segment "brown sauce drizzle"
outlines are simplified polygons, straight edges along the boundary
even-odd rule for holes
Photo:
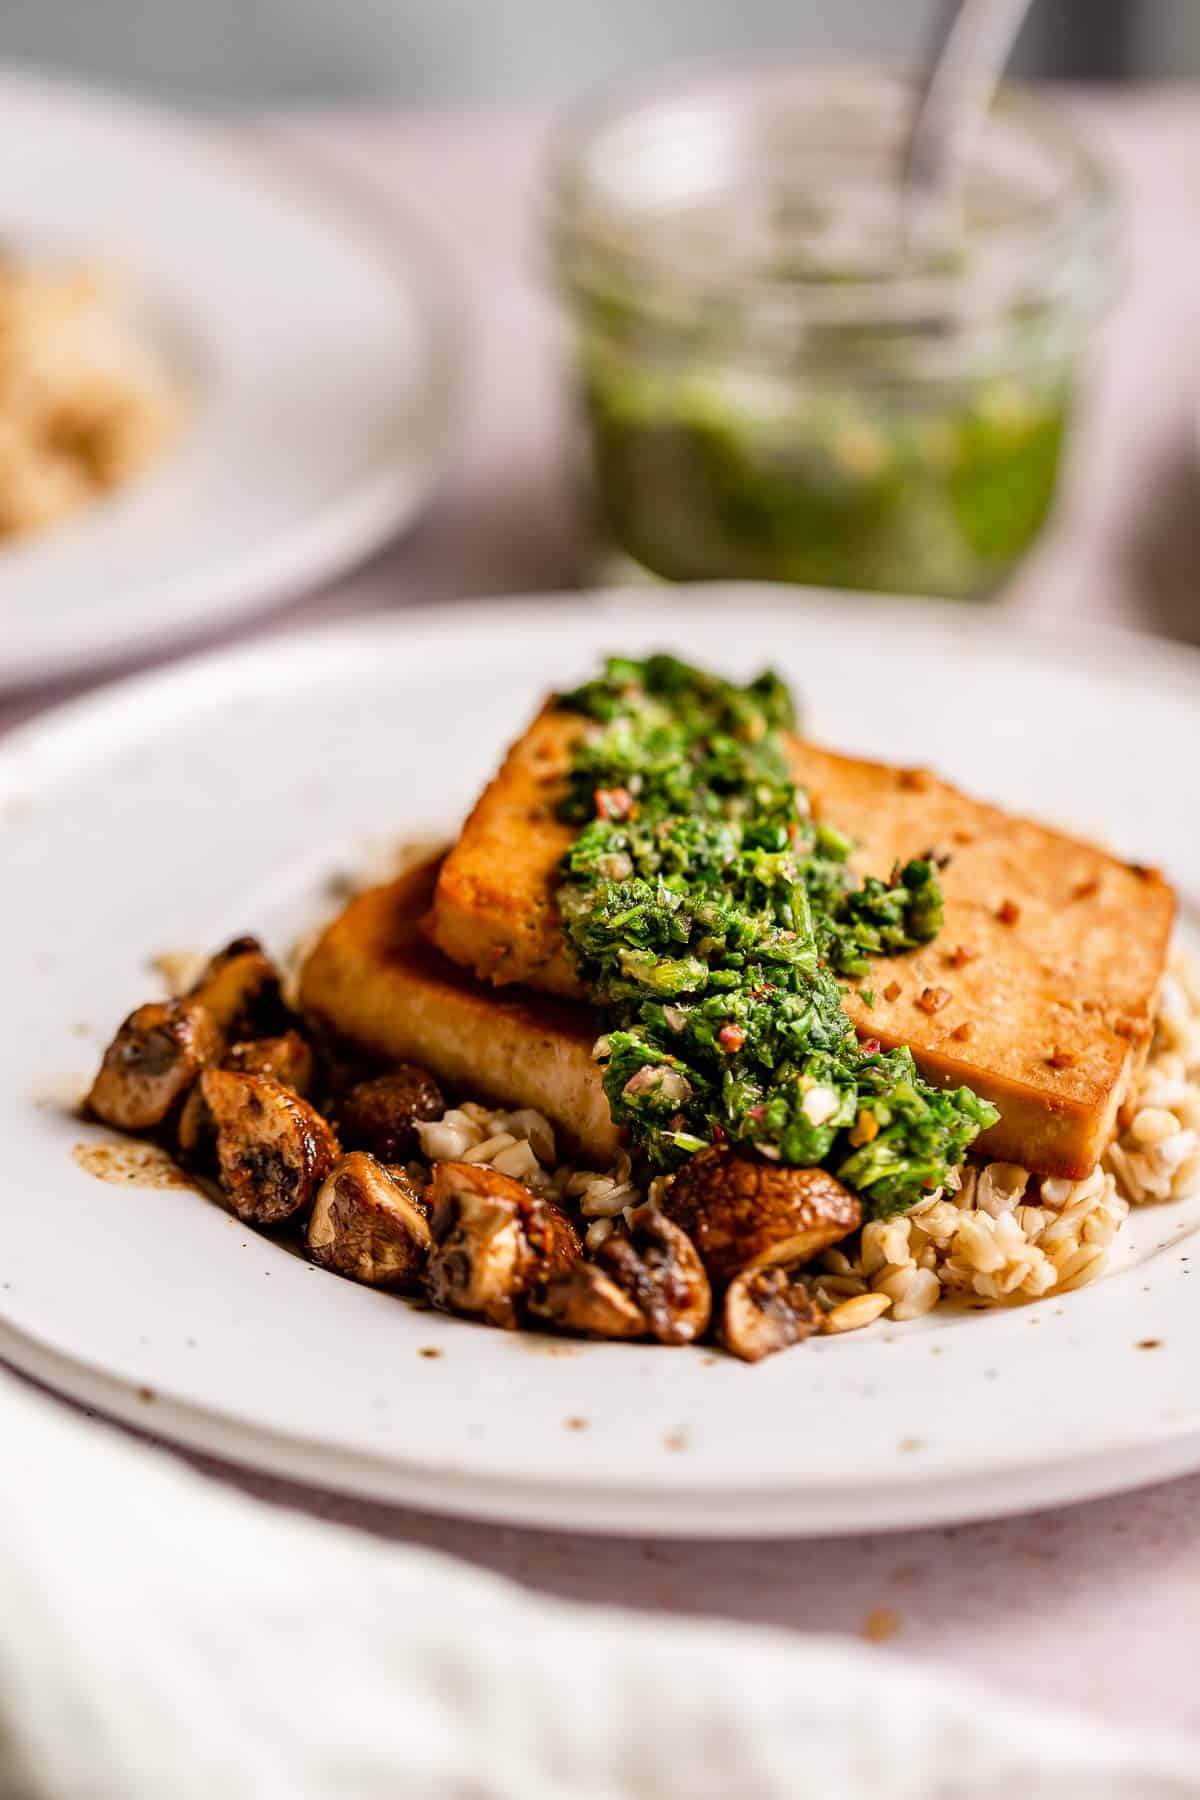
[[[96,1178],[112,1185],[130,1185],[148,1188],[186,1188],[194,1185],[164,1149],[151,1143],[128,1141],[101,1140],[80,1142],[74,1145],[72,1155],[78,1166]]]

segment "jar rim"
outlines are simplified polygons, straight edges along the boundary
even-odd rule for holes
[[[710,135],[725,130],[727,155],[733,147],[731,113],[758,107],[761,129],[814,124],[813,153],[827,124],[852,121],[854,102],[874,128],[880,120],[865,107],[885,96],[902,123],[914,91],[913,73],[899,65],[848,60],[793,64],[717,61],[686,65],[639,84],[603,87],[569,109],[552,135],[548,163],[546,224],[561,279],[569,291],[586,292],[594,285],[626,287],[646,316],[680,316],[731,299],[751,302],[760,318],[840,325],[878,325],[882,319],[916,329],[947,317],[963,328],[1023,291],[1043,292],[1056,314],[1091,317],[1106,301],[1116,200],[1107,171],[1080,134],[1024,83],[1002,85],[972,161],[973,180],[1006,140],[1010,156],[1023,148],[1054,176],[1048,193],[1027,192],[1027,205],[1009,209],[997,227],[974,224],[965,240],[972,260],[924,268],[888,261],[837,280],[824,270],[778,269],[722,261],[716,236],[689,258],[668,229],[672,182],[682,198],[703,192],[706,129],[710,132],[709,171],[719,173]],[[825,156],[859,154],[853,139],[820,151]],[[868,150],[887,169],[886,131]]]

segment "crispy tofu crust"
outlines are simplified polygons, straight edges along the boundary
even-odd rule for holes
[[[454,961],[495,985],[518,983],[578,1000],[584,996],[564,950],[554,894],[558,864],[577,833],[556,817],[556,808],[574,745],[584,727],[584,719],[548,708],[510,749],[496,777],[486,787],[466,821],[458,841],[441,864],[432,907],[424,926],[428,939]]]
[[[465,1095],[543,1111],[575,1153],[602,1168],[611,1164],[620,1143],[591,1053],[597,1029],[590,1008],[534,993],[498,995],[447,960],[423,938],[419,923],[431,903],[438,865],[435,861],[355,898],[327,930],[304,962],[300,987],[301,1006],[336,1035],[389,1062],[416,1062]]]
[[[846,1008],[860,1036],[910,1045],[925,1076],[943,1086],[969,1085],[1000,1107],[1002,1121],[978,1141],[981,1151],[1040,1172],[1079,1179],[1091,1171],[1114,1130],[1117,1110],[1146,1052],[1174,914],[1174,894],[1159,872],[1124,863],[1092,845],[972,799],[929,773],[845,757],[798,739],[789,746],[797,779],[808,788],[814,808],[856,839],[855,867],[886,876],[895,862],[932,849],[951,858],[944,872],[946,923],[937,942],[915,953],[877,962],[866,982],[875,1003],[850,989]],[[476,805],[439,875],[426,934],[447,956],[496,986],[515,982],[568,998],[581,992],[563,948],[554,898],[557,866],[574,833],[554,816],[557,798],[582,719],[547,708],[513,748]]]

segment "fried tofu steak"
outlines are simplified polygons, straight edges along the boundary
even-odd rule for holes
[[[876,962],[868,980],[847,989],[846,1008],[860,1036],[877,1038],[885,1049],[907,1042],[927,1079],[944,1086],[969,1085],[999,1108],[1002,1120],[978,1140],[981,1153],[1054,1175],[1081,1179],[1094,1166],[1114,1129],[1118,1108],[1146,1052],[1174,914],[1173,891],[1156,871],[1123,862],[1092,845],[972,799],[929,773],[850,758],[793,738],[789,748],[797,780],[807,787],[814,810],[856,840],[855,868],[886,877],[894,863],[932,851],[944,859],[945,925],[936,942],[913,953]],[[582,718],[549,707],[510,751],[441,867],[425,931],[447,958],[496,988],[514,984],[578,1000],[580,988],[564,951],[554,897],[558,863],[574,834],[555,811]],[[403,1053],[432,1061],[424,1045]]]
[[[444,1083],[501,1103],[533,1107],[547,1116],[576,1153],[598,1169],[610,1165],[620,1145],[591,1051],[597,1031],[590,1008],[538,994],[496,994],[430,946],[420,927],[432,900],[438,865],[435,861],[355,898],[328,929],[308,957],[301,974],[301,1005],[332,1033],[388,1063],[416,1061]]]

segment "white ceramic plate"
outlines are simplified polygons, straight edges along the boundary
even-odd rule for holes
[[[1200,1204],[1142,1210],[1127,1228],[1115,1273],[1080,1294],[1003,1313],[953,1314],[812,1343],[753,1368],[705,1352],[578,1344],[499,1333],[420,1311],[317,1270],[191,1191],[103,1185],[74,1163],[73,1145],[103,1135],[68,1112],[119,1017],[153,990],[149,954],[253,929],[281,948],[330,904],[324,884],[374,845],[454,823],[546,687],[582,676],[599,650],[673,645],[738,673],[773,659],[805,695],[813,734],[846,748],[935,764],[981,794],[1106,832],[1131,856],[1168,864],[1189,904],[1200,892],[1194,785],[1200,658],[1133,639],[1042,640],[952,607],[732,589],[469,609],[242,650],[112,688],[15,737],[0,754],[0,865],[5,873],[0,982],[8,1022],[0,1055],[0,1351],[63,1389],[177,1438],[317,1482],[463,1513],[605,1530],[758,1534],[884,1527],[999,1513],[1116,1490],[1200,1465],[1200,1310],[1188,1263]]]
[[[235,150],[227,136],[130,101],[0,68],[0,241],[31,251],[97,261],[125,275],[136,297],[142,328],[152,333],[192,389],[191,424],[158,466],[107,501],[28,541],[0,546],[0,688],[137,655],[316,585],[361,558],[415,516],[442,468],[451,411],[451,353],[437,267],[420,233],[404,220],[361,227],[343,205],[316,198],[278,152]]]

